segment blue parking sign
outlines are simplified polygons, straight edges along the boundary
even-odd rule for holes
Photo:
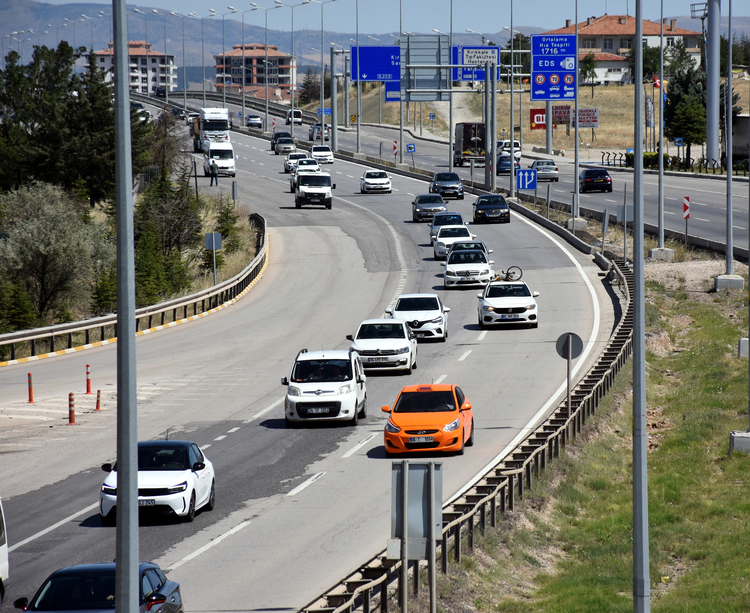
[[[412,153],[416,152],[416,148],[415,144],[407,144],[406,147],[407,152]]]
[[[528,169],[522,170],[518,169],[516,176],[516,190],[537,190],[537,169]]]

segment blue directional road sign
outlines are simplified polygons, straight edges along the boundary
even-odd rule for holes
[[[324,115],[331,115],[331,108],[325,108],[324,111]],[[316,114],[319,115],[321,115],[321,110],[319,106],[316,110]]]
[[[385,81],[385,101],[387,102],[400,100],[401,92],[400,84],[400,80],[398,81]]]
[[[577,55],[575,39],[575,35],[532,35],[531,40],[531,100],[551,100],[555,101],[573,99],[575,95],[577,68]]]
[[[400,46],[351,46],[351,69],[352,81],[381,81],[385,82],[392,81],[400,81]]]
[[[518,169],[516,176],[516,190],[533,190],[537,189],[537,169]]]
[[[406,147],[406,151],[410,153],[414,153],[416,151],[416,147],[415,144],[407,144]]]
[[[472,47],[466,46],[460,47],[455,45],[452,49],[452,61],[454,64],[471,65],[476,65],[475,69],[465,67],[460,69],[456,68],[452,69],[452,77],[454,81],[484,81],[485,77],[484,64],[488,61],[497,64],[497,76],[498,82],[501,78],[500,59],[499,55],[500,49],[496,46]]]

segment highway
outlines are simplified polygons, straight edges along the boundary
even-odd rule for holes
[[[215,511],[199,513],[192,524],[144,518],[140,532],[141,559],[159,563],[181,585],[186,611],[245,610],[297,610],[363,561],[385,547],[390,525],[390,459],[384,458],[382,431],[386,418],[379,407],[392,403],[403,384],[439,381],[459,383],[474,406],[477,444],[461,457],[443,457],[446,500],[457,492],[528,428],[541,421],[564,393],[565,362],[556,355],[554,343],[563,332],[576,332],[586,343],[585,354],[574,363],[576,375],[591,364],[615,325],[613,295],[590,258],[515,214],[505,226],[469,226],[494,252],[495,269],[519,265],[532,289],[539,291],[540,323],[538,329],[479,330],[476,320],[476,290],[443,291],[441,266],[434,262],[426,225],[411,223],[410,203],[415,194],[426,192],[426,183],[395,175],[393,195],[360,195],[358,181],[364,166],[338,160],[328,168],[337,184],[332,211],[314,207],[295,209],[280,156],[272,155],[267,141],[234,133],[240,203],[249,211],[263,214],[269,225],[269,265],[260,282],[238,304],[203,319],[137,339],[139,439],[166,437],[195,440],[214,464],[217,475],[217,505]],[[115,529],[102,527],[97,513],[98,489],[105,475],[98,466],[115,459],[115,345],[0,369],[0,462],[11,552],[11,585],[3,610],[11,611],[14,598],[31,595],[51,571],[70,564],[113,560]],[[357,428],[319,424],[296,430],[284,429],[282,376],[287,375],[299,348],[347,348],[346,338],[363,319],[380,316],[400,293],[435,291],[451,309],[447,343],[420,343],[417,369],[410,377],[375,373],[368,376],[368,416]],[[94,414],[92,399],[83,396],[85,364],[91,364],[94,389],[103,389],[104,410]],[[76,392],[81,402],[77,426],[67,426],[67,393]],[[229,192],[231,179],[221,178],[218,189],[201,176],[197,179],[203,193]],[[36,405],[26,403],[26,372],[34,373]],[[472,197],[448,205],[470,219]]]

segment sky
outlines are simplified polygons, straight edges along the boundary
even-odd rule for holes
[[[381,39],[381,44],[387,44],[388,33],[397,33],[399,26],[399,4],[403,31],[418,33],[432,33],[433,28],[448,33],[450,26],[450,6],[453,1],[453,31],[463,33],[468,29],[484,33],[495,33],[511,25],[511,0],[404,0],[331,0],[323,9],[325,31],[355,33],[357,25],[356,11],[358,7],[359,19],[359,32],[372,35],[385,34]],[[575,0],[514,0],[513,5],[513,24],[515,28],[526,26],[550,29],[564,27],[566,19],[575,20]],[[228,7],[216,0],[145,0],[134,3],[128,2],[129,11],[135,6],[187,13],[195,11],[198,16],[207,15],[211,7],[218,12],[228,12]],[[635,14],[635,0],[578,0],[578,22],[584,21],[587,17],[608,14]],[[311,2],[294,10],[295,31],[305,29],[320,30],[321,6]],[[290,30],[290,9],[268,11],[268,29]],[[665,17],[690,16],[690,1],[678,0],[663,0]],[[653,0],[642,0],[644,18],[659,22],[660,14],[660,3]],[[732,2],[733,16],[746,16],[750,13],[747,2]],[[245,13],[245,22],[263,26],[264,17],[261,11]],[[226,4],[243,11],[252,8],[248,0],[224,0]],[[274,0],[254,0],[261,7],[274,7]],[[69,4],[72,0],[48,0],[47,3],[58,5]],[[722,1],[722,18],[726,15],[728,0]],[[695,19],[692,29],[700,31],[700,20]],[[289,0],[289,4],[301,4],[303,0]],[[235,14],[230,17],[239,20],[241,15]],[[379,44],[373,41],[364,41],[370,44]]]

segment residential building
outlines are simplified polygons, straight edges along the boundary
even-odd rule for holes
[[[264,99],[266,90],[266,78],[268,83],[269,99],[280,101],[289,100],[293,91],[297,91],[296,63],[291,55],[279,51],[277,45],[269,45],[267,50],[268,66],[265,66],[266,48],[263,44],[252,43],[244,45],[244,66],[246,95]],[[220,92],[225,85],[228,93],[241,94],[243,83],[243,44],[233,45],[232,50],[223,54],[214,55],[216,63],[216,89]]]
[[[144,41],[129,41],[128,45],[129,65],[129,88],[131,92],[154,95],[157,87],[166,87],[171,94],[177,87],[176,67],[173,55],[166,55],[162,52],[152,49],[151,44]],[[106,80],[110,82],[113,78],[112,69],[114,65],[113,43],[109,43],[107,49],[94,52],[100,67],[107,71]]]
[[[602,84],[615,83],[632,83],[627,57],[635,42],[636,19],[631,15],[605,15],[601,17],[590,17],[578,25],[579,61],[592,52],[597,63],[595,82]],[[700,63],[700,43],[701,33],[677,27],[676,20],[664,20],[664,50],[681,40],[697,67]],[[642,43],[644,47],[660,47],[660,22],[643,20],[643,34]],[[566,20],[565,27],[545,32],[544,35],[575,34],[576,29],[570,20]]]

